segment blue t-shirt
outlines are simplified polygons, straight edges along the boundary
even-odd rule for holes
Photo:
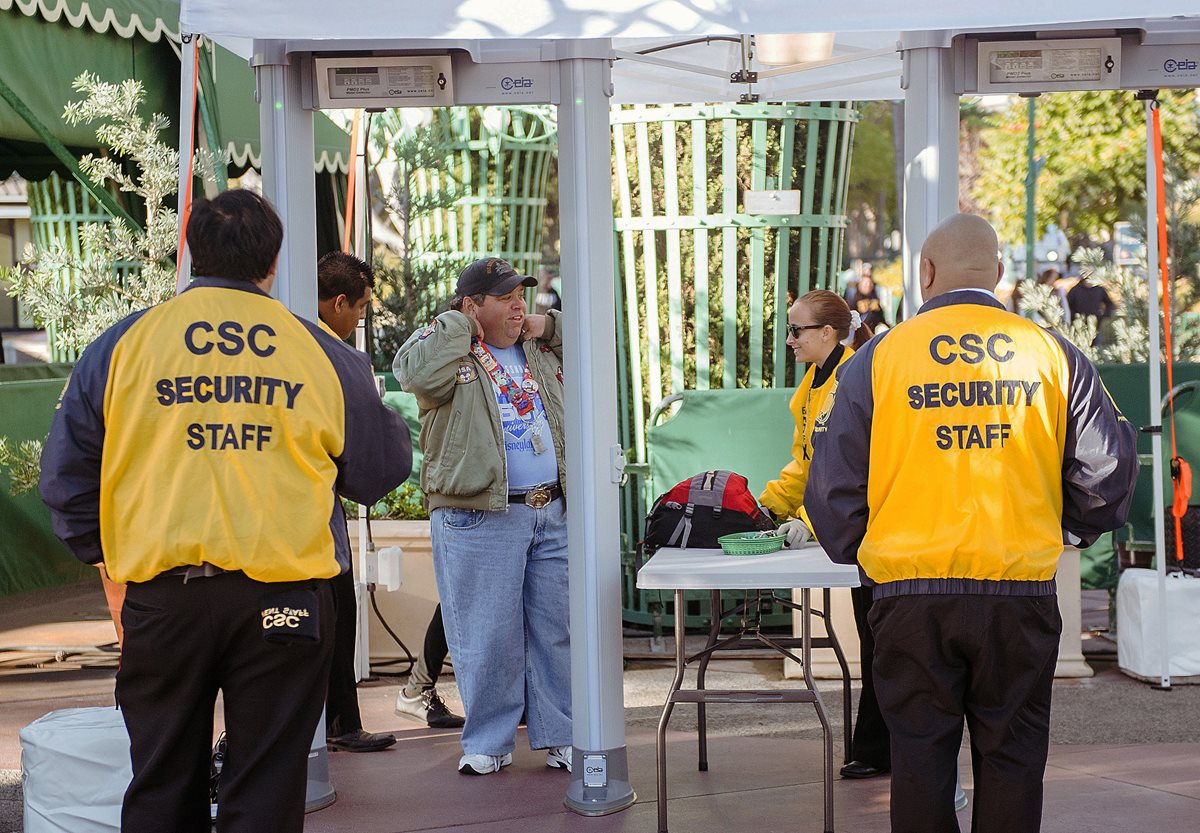
[[[540,394],[534,391],[531,396],[535,411],[525,417],[521,416],[493,380],[492,387],[498,402],[508,470],[508,490],[519,492],[538,485],[557,483],[559,475],[553,441]],[[487,347],[515,383],[520,385],[524,379],[527,364],[523,348],[516,344],[508,348]],[[533,439],[536,432],[540,435],[545,452],[535,453]]]

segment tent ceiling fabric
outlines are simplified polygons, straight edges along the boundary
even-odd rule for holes
[[[734,101],[749,88],[744,84],[732,84],[727,77],[741,67],[741,50],[738,44],[725,41],[693,44],[655,53],[649,57],[722,71],[723,77],[715,77],[655,63],[645,63],[621,56],[670,42],[676,38],[616,39],[612,45],[620,58],[613,67],[614,104]],[[835,41],[833,58],[839,58],[876,50],[892,50],[862,60],[768,78],[762,78],[752,89],[765,101],[856,100],[898,99],[903,97],[900,81],[902,62],[896,48],[898,35],[894,33],[839,33]],[[758,66],[759,70],[774,68]]]
[[[1045,29],[1084,20],[1087,27],[1122,21],[1133,27],[1127,0],[1068,0],[1054,4],[1024,0],[926,0],[917,8],[880,0],[861,0],[849,15],[837,5],[811,0],[756,0],[752,4],[713,0],[706,3],[671,0],[530,0],[518,6],[477,0],[418,5],[387,0],[345,0],[334,18],[323,0],[293,0],[287,4],[246,5],[238,0],[181,0],[181,28],[214,36],[230,50],[248,57],[254,38],[303,41],[349,40],[488,39],[526,40],[598,37],[611,38],[618,58],[613,70],[614,104],[733,101],[749,88],[729,82],[728,75],[742,66],[739,44],[718,40],[655,53],[656,63],[633,60],[628,54],[675,40],[701,36],[836,31],[834,58],[858,52],[895,49],[903,32],[982,30],[996,28]],[[902,99],[900,54],[893,50],[857,61],[771,77],[763,76],[753,89],[763,101]],[[1193,0],[1144,0],[1135,13],[1149,17],[1197,14]],[[722,71],[721,78],[669,65],[684,64]],[[1200,26],[1200,18],[1194,17],[1186,25]]]
[[[162,112],[173,119],[178,107],[178,60],[164,44],[155,44],[142,39],[100,34],[87,27],[75,28],[46,22],[35,17],[0,12],[0,60],[4,81],[62,143],[72,147],[95,148],[95,124],[67,124],[62,117],[64,105],[81,97],[72,87],[73,78],[88,70],[109,82],[131,77],[145,77],[143,113]],[[17,169],[28,179],[41,179],[59,164],[47,167],[40,137],[6,102],[0,102],[0,139],[15,143],[0,147],[0,178]],[[31,156],[24,153],[33,145],[39,149]],[[48,55],[56,56],[53,61],[45,61]]]
[[[168,0],[0,0],[0,11],[16,10],[27,16],[37,16],[50,23],[65,22],[75,28],[89,27],[101,35],[111,30],[123,38],[130,38],[136,33],[148,41],[157,43],[164,35],[172,40],[178,41],[179,3]]]
[[[95,146],[95,124],[68,125],[61,119],[65,103],[81,98],[71,87],[74,78],[87,69],[109,83],[138,77],[147,96],[142,113],[162,113],[176,122],[179,91],[178,23],[179,3],[163,0],[0,0],[0,59],[4,80],[58,139],[69,146],[90,148]],[[254,96],[254,74],[245,61],[218,47],[216,51],[216,100],[220,127],[225,147],[236,169],[260,165],[258,106]],[[4,101],[0,103],[0,178],[18,170],[29,179],[40,179],[62,166],[48,160],[45,151],[25,152],[41,145],[38,136]],[[315,120],[314,168],[319,172],[346,172],[349,140],[345,132],[321,113]]]
[[[816,32],[886,32],[1043,25],[1099,20],[1196,14],[1195,0],[1075,0],[1003,0],[925,0],[917,4],[897,3],[893,0],[860,0],[848,8],[825,0],[613,0],[526,0],[520,4],[465,0],[436,3],[387,0],[346,0],[337,4],[337,14],[332,14],[327,0],[290,0],[286,3],[248,3],[243,0],[181,0],[181,27],[186,31],[246,38],[313,39],[445,38],[450,39],[521,38],[651,38],[690,35]]]

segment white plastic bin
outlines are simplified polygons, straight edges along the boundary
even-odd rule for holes
[[[1156,571],[1147,569],[1128,569],[1122,573],[1117,592],[1117,625],[1118,665],[1123,672],[1142,680],[1158,682],[1162,671],[1162,647],[1160,623],[1164,606],[1160,601]],[[1165,605],[1168,637],[1169,673],[1174,683],[1200,683],[1200,591],[1200,579],[1177,573],[1167,575]]]
[[[119,833],[122,799],[132,777],[128,735],[120,712],[114,708],[91,707],[67,709],[50,712],[20,730],[24,792],[24,833]]]

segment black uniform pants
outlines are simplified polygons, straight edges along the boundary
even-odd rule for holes
[[[422,690],[436,686],[448,654],[448,649],[442,616],[442,608],[439,602],[427,627],[421,652],[416,660],[405,688],[406,692],[416,693]]]
[[[362,729],[362,723],[357,694],[357,684],[354,661],[357,626],[357,606],[354,587],[355,583],[351,569],[330,580],[332,586],[336,613],[336,622],[326,708],[327,736],[334,737]]]
[[[183,576],[163,574],[145,583],[129,583],[122,616],[125,638],[115,691],[130,737],[133,778],[125,795],[122,813],[122,833],[210,833],[208,786],[214,707],[218,689],[223,693],[228,747],[220,785],[218,833],[298,833],[302,832],[308,752],[325,699],[334,622],[332,596],[328,580],[267,584],[233,572],[183,581]],[[266,594],[305,587],[317,589],[321,642],[298,645],[276,645],[263,640],[260,600]]]
[[[874,668],[876,692],[890,732],[892,755],[891,811],[892,833],[959,833],[953,802],[964,718],[969,729],[974,779],[972,833],[1035,833],[1040,829],[1044,772],[1048,749],[1052,682],[1062,624],[1055,596],[917,595],[875,599],[869,619],[876,641]]]
[[[851,759],[881,769],[890,769],[891,754],[888,729],[881,712],[875,690],[873,667],[875,641],[868,620],[872,602],[873,586],[862,586],[851,589],[851,593],[855,623],[860,642],[861,692],[853,733]]]

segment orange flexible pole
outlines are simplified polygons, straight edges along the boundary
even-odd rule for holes
[[[361,109],[354,110],[350,141],[348,184],[346,200],[342,249],[343,253],[352,253],[352,235],[356,197],[358,162],[359,133],[361,120]]]
[[[1190,467],[1179,457],[1177,447],[1174,397],[1169,394],[1174,389],[1173,370],[1172,316],[1165,202],[1165,178],[1160,110],[1157,105],[1152,110],[1152,127],[1154,147],[1154,160],[1157,177],[1157,224],[1159,268],[1162,295],[1164,340],[1166,356],[1166,368],[1171,428],[1171,467],[1173,490],[1172,514],[1175,532],[1175,555],[1177,561],[1183,561],[1182,515],[1187,512],[1187,502],[1190,497]]]

